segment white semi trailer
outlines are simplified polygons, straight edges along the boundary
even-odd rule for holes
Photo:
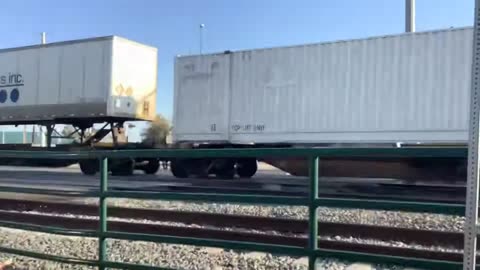
[[[81,144],[64,146],[69,149],[101,148],[97,143],[108,134],[112,134],[113,144],[102,148],[139,148],[138,145],[126,144],[116,140],[122,131],[123,123],[127,121],[152,120],[156,113],[157,67],[157,49],[116,36],[103,37],[45,44],[0,50],[0,125],[12,125],[31,124],[45,126],[47,131],[47,147],[52,149],[51,138],[56,137],[55,125],[63,124],[72,125],[81,138]],[[131,174],[135,165],[135,160],[119,160],[112,162],[112,173],[121,174]],[[94,174],[98,169],[98,161],[80,161],[81,170],[87,174]],[[152,173],[158,169],[158,162],[151,160],[144,168],[147,172]],[[90,136],[85,136],[85,131],[100,123],[104,124],[103,128]],[[31,146],[19,145],[3,145],[4,148],[17,149],[30,149]],[[58,150],[62,146],[56,146]]]
[[[194,148],[253,147],[265,146],[276,147],[293,147],[301,145],[325,145],[339,143],[350,143],[359,145],[378,144],[394,145],[398,142],[432,144],[465,144],[468,138],[469,93],[473,28],[454,28],[443,30],[402,34],[361,39],[294,46],[176,57],[175,76],[173,139],[176,144]],[[256,160],[252,159],[191,160],[186,159],[172,161],[172,172],[181,177],[199,173],[231,177],[236,173],[243,177],[251,177],[257,169]]]

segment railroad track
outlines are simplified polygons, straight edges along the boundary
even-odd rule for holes
[[[164,192],[209,193],[240,194],[252,194],[288,196],[306,196],[309,191],[309,180],[304,177],[296,177],[283,175],[263,173],[251,179],[220,180],[213,178],[195,178],[177,179],[166,173],[155,175],[134,175],[130,177],[109,177],[110,189],[121,191],[130,190]],[[322,177],[319,182],[319,197],[338,197],[384,199],[406,200],[413,201],[453,203],[464,203],[465,193],[465,186],[440,182],[421,182],[417,185],[408,181],[385,179],[346,178]],[[76,193],[83,191],[98,191],[98,176],[86,177],[76,172],[24,171],[0,169],[0,187],[25,187],[35,189],[51,189],[51,195],[62,195],[57,190],[66,190]]]
[[[319,197],[338,197],[400,200],[429,202],[450,203],[464,203],[465,193],[465,187],[457,185],[424,185],[418,186],[413,184],[395,183],[383,183],[379,182],[369,183],[365,181],[351,182],[333,181],[323,182],[319,181]],[[307,196],[309,192],[308,185],[289,184],[263,183],[250,183],[243,181],[240,183],[236,183],[236,179],[227,181],[207,179],[199,179],[198,182],[192,182],[188,184],[171,183],[151,185],[147,187],[134,188],[138,191],[172,192],[200,193],[248,194],[282,196]],[[111,187],[112,190],[127,191],[133,189],[126,187]]]
[[[303,247],[307,246],[307,221],[280,218],[189,212],[113,207],[108,207],[109,218],[117,218],[108,222],[109,230],[134,233],[143,233],[202,238],[212,238],[224,240],[256,242]],[[425,246],[440,246],[452,249],[463,249],[463,233],[434,231],[364,225],[324,222],[319,222],[319,238],[318,243],[320,248],[371,253],[389,255],[460,262],[463,258],[460,252],[441,252],[428,249],[421,249],[409,247],[397,247],[360,243],[355,243],[342,240],[352,237],[358,239],[369,239],[385,241],[394,241]],[[4,226],[15,228],[14,222],[20,222],[33,225],[39,225],[59,227],[67,229],[86,230],[96,230],[98,226],[98,220],[90,218],[97,215],[99,209],[94,205],[69,204],[52,202],[24,201],[0,199],[0,219]],[[162,223],[141,223],[145,219],[154,222],[169,222],[182,223],[182,226]],[[77,218],[64,216],[66,214],[77,216],[91,216],[88,218]],[[208,228],[191,227],[190,224],[208,226]],[[278,233],[271,235],[271,230]],[[35,211],[40,213],[32,213],[27,211]]]
[[[419,186],[408,184],[394,184],[376,183],[372,184],[360,183],[345,183],[327,182],[319,184],[319,196],[324,197],[334,197],[339,198],[343,197],[354,198],[387,199],[428,202],[451,203],[464,203],[465,193],[465,187],[461,186]],[[117,191],[139,191],[203,193],[244,194],[303,197],[308,195],[308,186],[293,187],[290,185],[286,186],[281,184],[260,184],[256,183],[252,184],[246,183],[239,184],[234,181],[222,181],[214,180],[210,183],[208,180],[202,179],[207,184],[199,183],[186,184],[184,183],[158,183],[146,184],[139,186],[130,187],[126,185],[118,185],[112,184],[110,189]],[[80,195],[84,192],[94,192],[98,190],[98,186],[90,185],[70,186],[52,185],[44,187],[38,183],[34,185],[21,183],[15,183],[13,186],[18,187],[27,188],[33,191],[40,189],[48,191],[50,195],[56,195],[60,196],[66,191]],[[7,190],[12,187],[12,185],[6,185],[0,181],[0,189]]]

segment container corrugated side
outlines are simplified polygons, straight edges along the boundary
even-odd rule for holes
[[[51,121],[57,119],[87,118],[93,120],[108,117],[121,117],[135,119],[152,118],[148,115],[144,117],[136,111],[139,100],[136,96],[129,102],[116,102],[121,95],[111,92],[113,81],[120,82],[119,78],[114,76],[119,70],[123,69],[121,75],[138,69],[138,61],[146,62],[153,71],[148,72],[144,69],[141,79],[135,74],[137,80],[148,81],[148,91],[156,87],[156,48],[153,55],[140,55],[144,58],[120,62],[123,56],[114,55],[113,48],[121,46],[120,43],[127,42],[116,37],[102,37],[97,38],[55,43],[25,47],[0,50],[0,123]],[[118,110],[110,110],[108,104],[118,104]],[[126,107],[130,103],[135,109],[132,114]],[[112,66],[113,62],[118,62],[122,67]],[[130,82],[132,76],[124,76]],[[145,94],[142,88],[141,95]],[[154,61],[149,59],[154,56]]]
[[[93,117],[106,115],[106,105],[107,101],[111,58],[111,38],[101,38],[77,42],[69,42],[3,50],[0,51],[0,122],[50,120],[57,117]]]
[[[196,95],[201,96],[201,90],[213,79],[220,80],[220,73],[208,70],[197,64],[207,59],[220,58],[229,65],[221,65],[222,74],[229,74],[227,87],[215,90],[228,92],[217,98],[228,106],[224,110],[228,119],[222,139],[235,143],[268,143],[287,142],[308,143],[331,142],[463,142],[467,140],[472,29],[462,28],[338,42],[236,52],[229,54],[180,58],[181,66],[194,65],[194,71],[189,74],[190,78],[198,73],[209,73],[210,77],[198,77],[191,85],[196,87],[176,87],[176,91],[188,92],[197,91]],[[199,141],[207,136],[198,136],[199,130],[191,129],[187,133],[181,129],[177,130],[175,140]],[[208,111],[196,111],[194,119],[209,119]],[[203,129],[206,124],[220,124],[202,121],[195,124]],[[183,114],[189,114],[189,106],[183,106]],[[176,120],[174,126],[186,126]],[[184,77],[181,69],[177,77]]]

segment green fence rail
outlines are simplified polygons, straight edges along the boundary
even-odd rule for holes
[[[221,149],[187,150],[182,149],[97,151],[64,152],[48,151],[0,151],[0,158],[44,158],[67,159],[98,159],[100,163],[100,188],[98,192],[56,192],[49,190],[0,186],[0,192],[10,192],[53,195],[99,197],[99,227],[97,231],[81,230],[69,230],[63,228],[2,221],[0,216],[0,226],[53,234],[88,237],[97,237],[99,241],[98,260],[88,260],[58,256],[4,247],[0,247],[0,252],[65,263],[93,266],[103,269],[109,268],[128,269],[170,269],[168,268],[109,261],[107,254],[106,239],[113,239],[144,241],[162,243],[215,247],[230,249],[255,251],[292,256],[309,257],[309,270],[314,270],[317,258],[328,257],[351,261],[359,261],[380,264],[395,264],[405,266],[439,270],[446,269],[462,269],[462,262],[456,262],[420,259],[323,249],[317,246],[318,230],[317,207],[355,208],[437,213],[455,215],[465,215],[465,205],[451,204],[426,203],[386,200],[375,200],[323,198],[318,198],[318,180],[319,164],[322,158],[341,157],[370,158],[396,158],[400,157],[421,158],[467,158],[467,148],[321,148],[265,149]],[[171,236],[129,233],[108,230],[107,223],[108,212],[106,200],[109,198],[120,198],[187,201],[197,202],[255,204],[265,205],[304,206],[309,208],[309,242],[306,248],[250,242]],[[310,195],[306,197],[212,194],[165,192],[115,191],[108,190],[108,160],[112,158],[136,158],[134,157],[163,158],[237,157],[304,157],[309,159],[310,173]]]

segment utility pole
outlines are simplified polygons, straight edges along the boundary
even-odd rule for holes
[[[41,35],[41,44],[46,44],[46,32],[42,32]]]
[[[415,32],[415,0],[406,0],[405,5],[405,32]]]
[[[205,27],[205,24],[200,24],[199,27],[199,44],[200,54],[203,54],[203,31]]]

